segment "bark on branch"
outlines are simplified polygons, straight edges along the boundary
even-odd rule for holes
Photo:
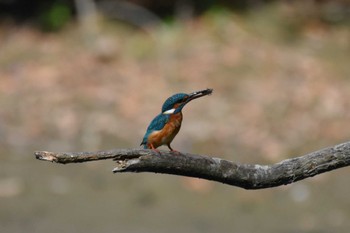
[[[307,155],[285,160],[275,164],[270,165],[244,164],[237,163],[218,158],[211,157],[186,153],[163,151],[157,152],[152,150],[138,149],[117,149],[108,151],[92,152],[65,152],[61,153],[42,151],[35,152],[36,159],[64,164],[69,163],[76,163],[100,160],[113,159],[117,165],[113,170],[114,173],[129,172],[147,172],[162,173],[193,177],[211,180],[247,189],[260,189],[274,187],[288,184],[332,170],[350,165],[350,141],[338,145],[307,154]]]

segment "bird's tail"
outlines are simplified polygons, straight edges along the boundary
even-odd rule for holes
[[[144,149],[148,149],[147,142],[143,141],[142,141],[140,145],[140,146],[144,145],[143,146]]]

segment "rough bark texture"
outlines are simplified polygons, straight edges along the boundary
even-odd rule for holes
[[[36,159],[48,161],[65,164],[68,163],[78,163],[98,160],[113,159],[118,164],[113,170],[114,173],[127,172],[147,172],[162,173],[194,177],[221,182],[227,184],[247,189],[258,189],[274,187],[288,184],[332,170],[350,165],[350,142],[346,142],[338,145],[320,150],[303,156],[285,160],[275,164],[270,165],[242,164],[207,156],[176,152],[163,151],[157,152],[152,150],[138,149],[117,149],[108,151],[92,152],[67,152],[59,153],[43,151],[39,151],[35,152]]]

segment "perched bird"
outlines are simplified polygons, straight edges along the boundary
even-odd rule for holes
[[[200,97],[211,94],[213,90],[211,89],[207,89],[205,90],[199,91],[188,94],[182,93],[175,94],[167,99],[164,103],[162,107],[162,112],[154,118],[148,127],[143,139],[140,145],[144,145],[145,150],[146,148],[155,150],[155,149],[162,145],[167,145],[170,150],[174,151],[170,145],[172,141],[179,131],[181,126],[182,120],[183,119],[182,112],[183,107],[188,103],[193,100]]]

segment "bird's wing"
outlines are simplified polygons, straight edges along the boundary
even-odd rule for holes
[[[169,115],[167,114],[168,115],[163,114],[159,114],[154,118],[148,127],[143,139],[141,145],[146,145],[147,143],[148,137],[152,132],[157,131],[162,129],[169,120]]]

